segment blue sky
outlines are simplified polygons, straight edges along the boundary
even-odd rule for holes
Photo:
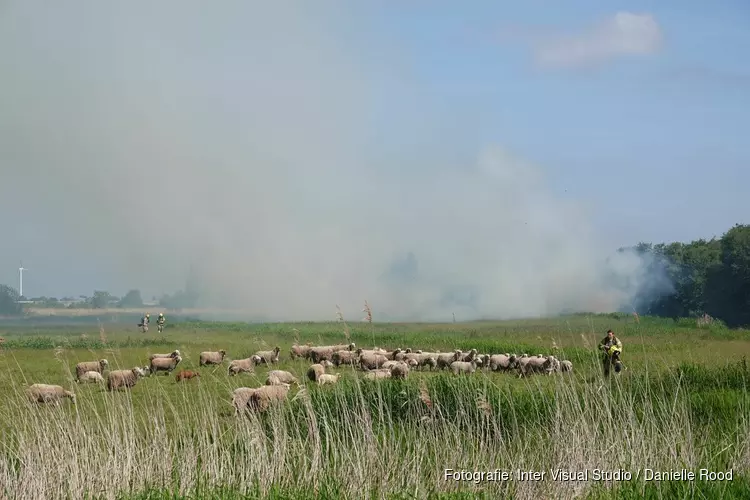
[[[118,294],[139,287],[147,297],[182,288],[191,265],[207,296],[234,295],[268,315],[291,309],[306,318],[330,305],[362,296],[419,318],[435,315],[443,293],[475,287],[483,299],[479,314],[551,313],[563,307],[608,308],[622,298],[601,281],[606,274],[593,264],[621,245],[717,237],[736,223],[750,223],[750,205],[742,190],[750,180],[750,147],[745,139],[750,105],[750,6],[744,2],[457,2],[398,1],[251,4],[232,0],[207,7],[200,2],[110,4],[75,2],[60,6],[7,1],[0,10],[0,72],[6,76],[0,102],[0,213],[17,214],[20,202],[26,206],[22,221],[15,215],[1,218],[0,282],[16,284],[19,259],[30,269],[27,279],[34,295],[79,295],[103,288]],[[394,290],[379,281],[383,272],[412,251],[420,268],[410,290]],[[629,261],[618,270],[632,278],[641,268]],[[607,295],[606,305],[591,302]]]

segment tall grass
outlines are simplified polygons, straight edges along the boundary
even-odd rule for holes
[[[0,417],[14,422],[0,447],[0,497],[17,499],[184,495],[205,493],[363,498],[394,496],[424,497],[432,493],[452,493],[506,495],[518,498],[568,498],[583,494],[640,497],[646,490],[663,486],[634,483],[603,484],[550,481],[550,470],[636,470],[648,467],[658,470],[708,468],[712,470],[734,469],[737,483],[750,464],[750,414],[746,392],[729,383],[716,385],[733,398],[726,408],[695,401],[695,384],[718,377],[706,368],[684,368],[659,377],[638,376],[589,381],[577,376],[558,376],[551,384],[542,377],[531,378],[521,384],[502,387],[483,374],[467,377],[445,375],[399,380],[366,381],[347,371],[338,385],[322,387],[310,385],[292,394],[289,402],[265,413],[235,417],[229,402],[230,388],[221,399],[208,391],[209,384],[179,387],[179,398],[167,398],[160,386],[137,386],[132,390],[145,392],[146,411],[134,406],[130,392],[108,393],[98,388],[79,390],[77,405],[39,406],[26,403],[19,388]],[[520,470],[547,471],[546,481],[470,482],[443,479],[445,468],[461,471]],[[694,485],[663,484],[678,496],[690,494]],[[709,415],[696,414],[696,404]],[[727,382],[745,376],[734,374]],[[718,496],[731,494],[726,488]]]

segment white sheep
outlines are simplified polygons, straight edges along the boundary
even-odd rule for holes
[[[319,385],[334,384],[338,382],[340,375],[341,374],[332,375],[334,374],[321,374],[317,382]]]
[[[82,383],[103,383],[104,381],[102,374],[96,371],[89,371],[82,374],[77,380],[77,382]]]
[[[66,390],[61,386],[57,385],[43,384],[32,384],[27,390],[27,397],[32,403],[36,402],[41,403],[54,403],[55,405],[59,405],[62,398],[70,398],[73,403],[75,403],[75,395],[73,392]]]

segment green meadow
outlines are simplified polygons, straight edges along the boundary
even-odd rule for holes
[[[698,325],[695,320],[670,320],[610,314],[516,321],[437,324],[245,323],[174,322],[160,335],[154,326],[144,335],[131,323],[0,326],[0,415],[0,498],[498,498],[748,498],[750,487],[750,370],[745,359],[750,355],[750,331]],[[574,372],[527,377],[479,370],[471,375],[455,376],[448,371],[413,370],[405,380],[364,381],[361,371],[345,367],[328,369],[343,376],[335,386],[316,386],[304,378],[310,361],[290,359],[289,350],[294,341],[318,346],[350,341],[360,347],[409,348],[443,352],[476,349],[480,353],[551,354],[574,363]],[[244,358],[279,345],[282,360],[271,368],[292,371],[303,384],[292,388],[287,402],[264,413],[236,417],[230,402],[233,389],[263,385],[269,368],[260,365],[253,374],[227,375],[228,360]],[[173,374],[144,377],[130,390],[108,392],[103,386],[73,382],[75,363],[106,358],[111,369],[148,365],[148,354],[179,349],[183,359]],[[602,377],[597,344],[611,327],[623,342],[624,371],[607,380]],[[24,387],[34,383],[58,384],[76,393],[76,404],[67,399],[59,406],[27,403]],[[644,481],[643,470],[732,472],[731,481]],[[446,479],[446,471],[509,471],[515,477],[501,482]],[[199,367],[199,352],[223,349],[228,353],[223,365]],[[552,471],[589,471],[589,480],[554,481]],[[590,479],[594,471],[630,473],[633,477],[617,481]],[[544,480],[524,481],[515,478],[516,471],[545,471]],[[197,370],[201,377],[177,384],[174,375],[181,369]]]

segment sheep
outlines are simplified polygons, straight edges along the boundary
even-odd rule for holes
[[[236,360],[232,360],[229,365],[228,369],[228,373],[230,376],[234,376],[240,373],[250,373],[254,372],[254,368],[257,363],[255,362],[260,358],[256,358],[256,355],[248,358]]]
[[[438,369],[449,368],[452,362],[459,361],[462,356],[462,352],[459,350],[457,350],[452,353],[437,353],[436,364]]]
[[[548,358],[534,356],[536,357],[529,357],[521,358],[518,365],[519,377],[523,377],[531,373],[538,372],[546,372],[553,362]]]
[[[334,352],[332,356],[332,361],[333,365],[338,367],[342,364],[347,364],[352,365],[357,364],[359,359],[359,355],[355,352],[347,350],[340,350]]]
[[[390,360],[385,361],[380,367],[380,368],[384,369],[388,369],[390,370],[391,368],[401,362],[398,361]]]
[[[489,361],[489,368],[493,371],[507,371],[513,369],[517,366],[518,360],[515,354],[510,354],[507,353],[503,354],[499,354],[490,356]]]
[[[256,390],[255,388],[241,387],[234,390],[232,394],[232,404],[235,409],[235,415],[237,415],[241,412],[247,409],[249,401],[251,396]]]
[[[257,388],[250,396],[248,403],[248,407],[256,411],[264,411],[269,408],[270,405],[277,403],[286,399],[289,392],[290,386],[289,384],[283,384],[281,385],[268,385]]]
[[[388,360],[396,360],[396,356],[400,355],[403,351],[399,348],[396,349],[390,352],[386,352],[385,355]]]
[[[354,343],[347,344],[324,346],[312,347],[310,350],[310,359],[315,363],[319,363],[324,360],[332,361],[333,353],[338,351],[345,350],[353,351],[356,346]]]
[[[216,352],[208,351],[201,352],[199,358],[199,365],[202,366],[216,364],[221,364],[226,356],[226,351],[222,349]]]
[[[475,349],[471,349],[470,351],[466,352],[461,352],[460,359],[456,359],[459,361],[469,362],[473,360],[477,357],[477,350]]]
[[[553,373],[561,371],[561,363],[557,358],[551,355],[547,358],[548,360],[548,365],[545,370],[548,375],[550,375]]]
[[[99,373],[103,373],[108,366],[108,361],[105,359],[101,359],[97,361],[82,362],[78,363],[75,368],[76,372],[76,379],[80,378],[83,374],[89,371],[95,371]]]
[[[296,384],[300,384],[298,380],[292,373],[282,370],[271,370],[268,374],[265,384],[268,385]]]
[[[332,362],[328,360],[323,360],[319,363],[325,368],[329,368],[334,366],[333,362]]]
[[[122,387],[132,388],[141,376],[138,367],[127,370],[120,370],[110,371],[107,380],[107,386],[109,392]]]
[[[133,369],[137,370],[140,377],[144,377],[150,375],[151,371],[149,366],[145,366],[143,367],[136,367]]]
[[[102,374],[96,371],[89,371],[82,374],[77,380],[78,383],[103,383],[104,381]]]
[[[390,372],[392,378],[398,378],[403,379],[407,377],[409,373],[410,369],[408,364],[404,362],[398,362],[397,360],[396,364],[391,367]]]
[[[414,353],[409,353],[404,356],[404,360],[412,360],[416,362],[417,366],[422,368],[426,367],[433,368],[437,366],[437,354],[431,353],[416,352]]]
[[[200,377],[200,374],[196,371],[186,370],[182,370],[176,375],[175,379],[177,383],[183,380],[189,380],[196,377]]]
[[[267,364],[274,364],[278,362],[279,358],[280,349],[277,345],[273,350],[269,351],[259,351],[254,354],[260,359],[260,363]]]
[[[318,379],[318,384],[321,385],[330,384],[334,384],[338,382],[340,375],[340,374],[333,375],[331,374],[322,374]]]
[[[149,361],[156,358],[173,358],[181,355],[179,350],[175,350],[168,354],[151,354],[149,357]]]
[[[310,354],[311,344],[309,343],[301,346],[295,343],[290,350],[290,356],[293,361],[297,358],[310,359]]]
[[[477,364],[476,360],[472,359],[472,361],[455,361],[450,364],[450,368],[454,375],[465,374],[470,374],[475,372]]]
[[[325,374],[325,369],[323,365],[319,364],[312,364],[308,369],[306,374],[308,379],[314,382],[317,382],[321,375]]]
[[[371,370],[379,368],[388,360],[384,355],[378,354],[373,354],[361,353],[359,360],[360,368],[364,370]]]
[[[381,369],[378,369],[367,372],[364,376],[364,379],[375,380],[387,378],[391,378],[392,375],[391,370],[385,369],[387,370]]]
[[[562,360],[560,363],[560,371],[563,372],[572,372],[573,370],[573,364],[571,361],[567,360]]]
[[[152,359],[149,368],[152,375],[162,370],[167,375],[172,372],[175,368],[182,360],[181,356],[177,356],[173,358],[156,358]]]
[[[71,399],[71,402],[75,404],[76,400],[75,395],[73,392],[66,390],[61,386],[57,385],[41,384],[32,384],[27,390],[27,396],[32,403],[53,403],[59,406],[60,400],[67,397]]]

